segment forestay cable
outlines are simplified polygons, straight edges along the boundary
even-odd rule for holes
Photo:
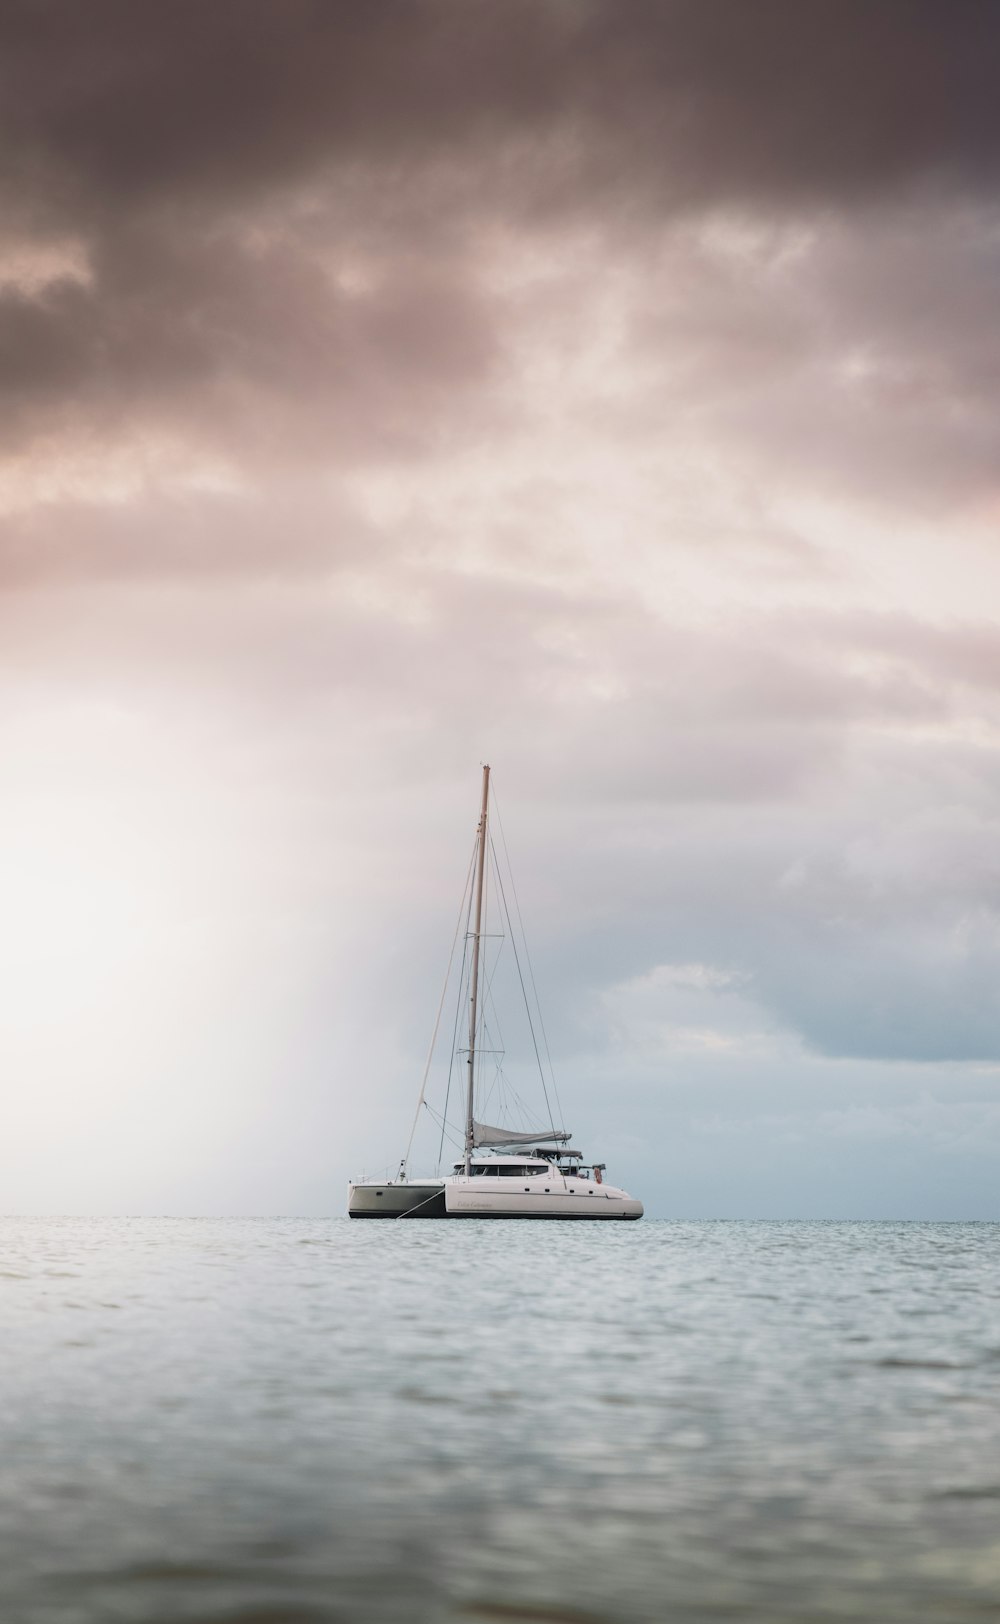
[[[420,1093],[406,1150],[401,1165],[401,1172],[405,1175],[420,1114],[425,1102],[426,1085],[438,1035],[439,1027],[451,974],[455,951],[461,929],[463,914],[467,912],[466,903],[476,851],[474,846],[467,873],[443,986],[421,1083]]]

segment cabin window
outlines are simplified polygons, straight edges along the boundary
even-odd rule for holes
[[[522,1178],[528,1176],[537,1176],[550,1170],[546,1165],[511,1165],[500,1163],[473,1163],[471,1169],[472,1176],[497,1176]],[[455,1173],[464,1172],[464,1164],[458,1162],[455,1166]]]

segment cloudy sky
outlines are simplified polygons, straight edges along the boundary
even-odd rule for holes
[[[337,1213],[348,1174],[396,1162],[405,1143],[476,820],[480,762],[492,762],[566,1115],[580,1145],[660,1215],[1000,1217],[1000,100],[1000,12],[982,0],[171,0],[8,0],[0,27],[0,1066],[5,1082],[0,1207],[24,1211]]]

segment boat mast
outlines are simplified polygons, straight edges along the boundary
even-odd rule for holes
[[[465,1175],[471,1174],[471,1158],[474,1145],[474,1067],[477,1021],[480,945],[482,918],[484,874],[487,839],[487,822],[490,767],[486,764],[483,769],[483,781],[481,815],[479,822],[472,966],[471,971],[471,989],[465,1146]]]

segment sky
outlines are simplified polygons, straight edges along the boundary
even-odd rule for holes
[[[0,1209],[19,1212],[339,1214],[350,1175],[396,1165],[409,1130],[477,817],[481,763],[492,765],[560,1093],[577,1143],[660,1217],[1000,1218],[1000,99],[1000,10],[980,0],[212,0],[9,0],[0,19],[0,951]]]

